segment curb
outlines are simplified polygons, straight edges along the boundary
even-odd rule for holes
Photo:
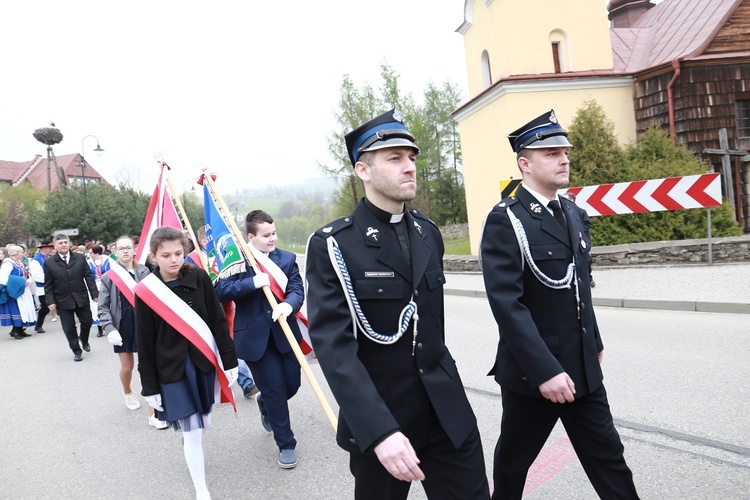
[[[621,308],[665,310],[697,312],[750,314],[750,303],[743,303],[721,302],[706,300],[685,301],[677,300],[644,299],[632,298],[611,298],[601,297],[592,299],[593,305],[599,307],[612,307]],[[446,288],[443,295],[460,296],[474,298],[487,298],[486,290],[478,290],[450,289]]]

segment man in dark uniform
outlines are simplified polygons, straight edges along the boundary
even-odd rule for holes
[[[423,213],[405,206],[416,195],[416,156],[420,151],[395,110],[388,111],[346,135],[346,146],[355,171],[363,183],[366,197],[358,204],[353,213],[316,231],[308,243],[306,271],[309,331],[320,365],[340,408],[337,443],[350,453],[350,469],[355,479],[355,499],[406,499],[412,481],[421,480],[429,499],[476,499],[489,497],[481,443],[475,417],[466,396],[453,358],[444,344],[443,243],[439,230]]]
[[[502,388],[503,411],[500,436],[495,450],[493,499],[521,499],[528,470],[541,449],[557,421],[561,419],[584,469],[599,496],[608,499],[637,499],[631,472],[623,457],[624,449],[613,422],[602,380],[601,362],[603,346],[591,302],[588,266],[588,256],[591,246],[580,208],[556,194],[569,182],[568,140],[553,111],[549,111],[508,135],[524,182],[514,196],[504,200],[493,208],[486,218],[480,248],[482,267],[488,299],[499,328],[500,336],[495,365],[490,373]]]

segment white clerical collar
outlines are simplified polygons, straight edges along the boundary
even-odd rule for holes
[[[404,214],[403,212],[399,214],[391,214],[389,222],[392,224],[396,224],[401,222],[403,218]]]

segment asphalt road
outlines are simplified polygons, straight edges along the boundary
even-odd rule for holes
[[[750,342],[746,315],[609,308],[596,309],[605,344],[604,370],[611,406],[639,492],[644,499],[737,499],[750,497],[750,400],[746,382],[750,379]],[[58,323],[46,323],[47,333],[19,341],[0,335],[0,372],[6,404],[0,406],[0,498],[15,499],[184,499],[195,498],[185,462],[179,433],[148,427],[145,400],[140,410],[127,411],[120,391],[117,358],[105,338],[91,337],[92,351],[75,364]],[[291,402],[292,423],[298,442],[298,468],[284,471],[276,465],[276,449],[272,437],[262,429],[254,400],[244,400],[236,387],[238,410],[235,414],[229,405],[215,406],[212,426],[204,438],[208,486],[214,499],[351,499],[353,487],[346,454],[336,446],[331,428],[305,380],[299,394]],[[447,338],[479,421],[488,473],[491,477],[492,454],[499,431],[501,412],[498,386],[486,375],[493,361],[498,334],[485,299],[446,296]],[[529,475],[527,499],[597,499],[559,425]],[[413,485],[411,499],[425,498],[420,485]],[[328,388],[316,364],[312,368],[325,392]],[[329,403],[336,409],[335,402],[328,392]]]

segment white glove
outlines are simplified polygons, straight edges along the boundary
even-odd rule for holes
[[[238,377],[239,367],[235,367],[224,372],[228,380],[228,386],[231,386],[230,387],[237,381]]]
[[[277,321],[279,317],[283,315],[284,319],[287,319],[290,314],[291,314],[293,310],[292,306],[288,303],[284,302],[279,302],[272,312],[272,320]]]
[[[269,276],[265,273],[259,273],[253,277],[253,283],[256,289],[260,289],[264,286],[270,286]]]
[[[113,345],[118,346],[122,346],[123,344],[123,340],[118,330],[112,330],[107,336],[108,341]]]
[[[163,411],[161,394],[153,394],[155,395],[144,396],[148,404],[156,410],[161,412]]]

